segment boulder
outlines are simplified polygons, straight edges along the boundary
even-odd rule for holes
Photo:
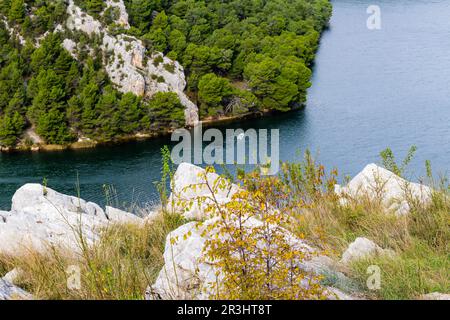
[[[222,178],[216,173],[206,173],[205,169],[199,167],[188,163],[181,163],[178,167],[173,177],[172,186],[172,192],[169,198],[168,205],[168,210],[171,211],[173,210],[182,213],[187,219],[200,219],[205,218],[205,210],[207,206],[213,202],[210,187],[214,190],[214,195],[218,203],[223,204],[231,201],[232,196],[240,189],[237,185],[229,183],[226,179]],[[224,188],[213,187],[222,184]],[[186,205],[193,201],[191,206]],[[202,201],[194,201],[200,198]]]
[[[394,255],[393,251],[383,249],[376,244],[372,241],[366,238],[362,237],[358,237],[355,241],[351,243],[345,251],[342,256],[341,263],[346,264],[350,263],[354,261],[375,255]]]
[[[20,288],[3,279],[0,279],[0,300],[29,300],[33,299],[33,296]]]
[[[45,251],[49,245],[57,245],[72,250],[79,250],[79,236],[82,235],[88,244],[92,244],[98,238],[100,230],[107,225],[109,221],[102,208],[95,204],[75,197],[61,194],[51,189],[38,184],[26,184],[17,190],[13,197],[10,212],[1,214],[0,225],[0,253],[5,254],[16,255],[30,249],[34,249],[41,252]]]
[[[105,0],[106,6],[105,10],[110,7],[117,9],[119,14],[116,23],[121,26],[125,29],[129,29],[130,28],[129,21],[128,22],[129,17],[124,3],[123,0]]]
[[[373,200],[380,199],[384,207],[395,212],[399,215],[406,214],[410,211],[409,201],[417,201],[423,204],[427,203],[431,200],[432,188],[421,184],[410,182],[375,164],[369,164],[345,186],[336,185],[335,192],[342,197],[342,204],[346,203],[346,197],[367,196]]]

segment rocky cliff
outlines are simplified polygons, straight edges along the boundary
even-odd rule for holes
[[[71,30],[81,31],[89,35],[95,35],[101,38],[101,49],[104,56],[109,55],[106,65],[106,70],[112,82],[117,85],[118,89],[123,92],[131,92],[139,96],[151,97],[157,92],[175,92],[186,109],[185,113],[187,125],[194,125],[198,120],[198,108],[184,93],[186,82],[183,66],[158,52],[149,53],[140,40],[134,37],[125,34],[111,35],[105,27],[97,20],[83,11],[70,0],[67,9],[68,16],[67,27]],[[116,2],[110,1],[106,2],[107,7],[112,6],[119,8],[120,14],[117,23],[125,28],[129,28],[128,15],[122,0]],[[77,43],[70,39],[64,39],[64,47],[76,58]]]

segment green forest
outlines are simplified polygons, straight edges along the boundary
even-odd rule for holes
[[[310,85],[311,70],[321,33],[327,26],[331,13],[331,6],[328,0],[215,0],[206,1],[186,0],[125,0],[131,26],[127,31],[114,23],[117,13],[105,8],[104,2],[99,0],[75,0],[76,4],[107,26],[110,34],[125,33],[140,38],[150,52],[158,51],[181,63],[187,76],[187,94],[199,107],[201,119],[244,113],[266,111],[283,112],[298,108],[305,103],[307,90]],[[158,93],[150,99],[144,99],[129,93],[123,94],[116,89],[104,70],[105,59],[94,38],[67,30],[52,32],[58,24],[64,25],[67,15],[65,2],[56,0],[1,0],[0,5],[0,146],[13,146],[20,142],[32,144],[22,138],[24,131],[31,127],[48,144],[68,144],[83,136],[99,141],[110,141],[120,137],[138,133],[151,133],[184,125],[184,109],[175,93]],[[68,34],[78,42],[89,42],[96,52],[82,54],[76,61],[60,44]],[[12,36],[5,23],[19,32],[25,41]],[[36,38],[44,36],[39,46],[34,45]]]

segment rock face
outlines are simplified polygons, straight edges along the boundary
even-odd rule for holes
[[[389,250],[381,249],[376,243],[366,238],[360,237],[350,244],[342,256],[341,263],[346,264],[369,256],[378,255],[385,255],[383,254],[391,255],[394,253]]]
[[[130,27],[128,19],[129,17],[124,3],[123,0],[106,0],[105,2],[106,6],[105,11],[109,8],[117,9],[119,15],[117,21],[117,23],[121,26],[126,29],[129,29]]]
[[[0,300],[29,300],[33,299],[32,295],[5,280],[0,278]]]
[[[196,228],[196,223],[192,222],[180,227],[167,236],[164,257],[165,265],[160,272],[155,284],[147,289],[146,299],[206,299],[211,292],[207,284],[209,282],[214,282],[215,278],[215,273],[211,264],[199,262],[202,255],[202,251],[206,240]],[[181,240],[189,231],[193,234],[185,240],[172,244],[172,239],[179,237]]]
[[[159,53],[155,53],[150,56],[141,41],[134,37],[122,34],[115,36],[110,35],[100,22],[84,12],[70,0],[67,10],[69,17],[67,21],[67,27],[71,30],[77,30],[92,35],[100,36],[102,40],[101,48],[106,61],[106,70],[112,82],[117,85],[118,89],[123,92],[131,92],[139,96],[151,97],[157,92],[173,92],[177,94],[181,102],[185,107],[185,116],[187,125],[195,125],[198,121],[198,108],[184,93],[186,82],[183,68],[179,63],[168,58]],[[122,1],[116,2],[108,0],[107,4],[119,8],[120,14],[119,21],[128,27],[128,16]],[[65,40],[65,45],[72,54],[74,49],[71,43]]]
[[[136,221],[137,217],[130,218],[130,214],[124,215],[110,209],[111,217],[107,216],[101,207],[95,204],[75,197],[64,195],[38,184],[27,184],[16,191],[13,197],[11,212],[0,212],[0,253],[14,255],[32,248],[43,253],[51,245],[57,245],[72,250],[78,251],[80,242],[79,236],[82,235],[88,244],[92,244],[97,239],[102,228],[113,222]]]
[[[143,219],[131,213],[115,208],[108,206],[106,206],[105,211],[106,217],[107,215],[108,220],[113,221],[119,223],[126,223],[141,224],[143,221]]]
[[[172,193],[169,198],[169,203],[168,207],[169,211],[173,209],[184,212],[184,216],[189,219],[196,218],[205,218],[205,210],[208,205],[212,203],[211,199],[212,195],[208,185],[215,190],[214,195],[216,199],[221,205],[231,201],[232,196],[240,189],[237,185],[231,184],[215,173],[208,173],[203,169],[197,166],[187,163],[183,163],[178,166],[173,178]],[[195,201],[191,207],[187,208],[186,203],[200,197],[205,197],[201,203]],[[227,185],[224,189],[220,188],[213,188],[220,183]]]
[[[342,196],[348,196],[353,197],[366,195],[373,199],[381,199],[383,206],[399,215],[406,214],[411,210],[407,200],[413,201],[417,201],[421,203],[427,203],[431,200],[432,189],[426,186],[416,183],[410,182],[385,169],[374,164],[369,164],[344,187],[336,185],[335,189],[336,193]],[[344,203],[346,199],[342,199]]]

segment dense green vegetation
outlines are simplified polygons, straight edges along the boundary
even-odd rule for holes
[[[148,129],[158,130],[161,125],[167,126],[168,122],[165,117],[159,123],[158,114],[166,110],[168,103],[164,101],[159,106],[156,102],[144,103],[132,93],[122,94],[113,88],[99,62],[88,57],[84,64],[74,60],[60,45],[61,40],[58,34],[50,34],[41,42],[41,46],[37,49],[30,45],[20,46],[9,38],[7,32],[2,28],[0,43],[2,47],[0,81],[1,100],[0,105],[2,112],[0,119],[0,144],[7,146],[14,145],[27,124],[35,126],[36,132],[49,144],[64,144],[75,140],[79,134],[101,141],[109,141],[116,137]],[[170,108],[176,122],[175,126],[184,125],[179,115],[184,109],[179,102],[174,102],[174,93],[159,93],[158,100],[162,97],[172,101]]]
[[[202,115],[220,115],[230,112],[256,111],[260,109],[286,111],[299,106],[304,103],[311,73],[309,68],[313,62],[321,31],[327,26],[331,11],[331,6],[328,0],[275,0],[271,1],[255,0],[202,1],[186,0],[125,0],[133,28],[132,32],[146,40],[150,47],[163,52],[173,59],[178,59],[186,69],[188,76],[188,88],[193,98],[198,100]]]
[[[132,27],[128,30],[119,30],[141,38],[151,51],[160,51],[184,65],[188,79],[188,95],[199,105],[201,118],[270,110],[287,111],[301,106],[306,98],[306,91],[310,84],[311,68],[321,32],[327,24],[332,10],[328,0],[261,0],[207,1],[125,0]],[[122,94],[116,90],[104,71],[104,60],[100,51],[98,39],[79,33],[67,31],[43,34],[67,20],[66,3],[61,0],[3,0],[0,5],[0,13],[14,33],[23,37],[12,36],[0,18],[0,146],[13,146],[24,139],[24,131],[31,126],[48,144],[68,144],[82,135],[100,141],[107,141],[126,135],[184,125],[183,108],[176,96],[170,93],[159,93],[149,102],[130,94]],[[104,12],[105,2],[97,0],[76,0],[77,5],[109,26],[118,13],[110,8]],[[76,61],[60,44],[67,34],[79,44],[87,44],[94,49],[93,55],[86,49],[80,52]],[[40,39],[40,47],[36,47],[36,39]]]

